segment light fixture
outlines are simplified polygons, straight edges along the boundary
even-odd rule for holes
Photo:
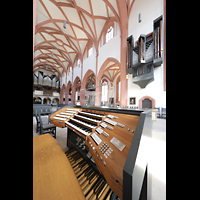
[[[139,23],[142,21],[141,14],[140,12],[138,18]]]
[[[63,25],[63,26],[66,30],[66,20],[64,20]]]
[[[126,78],[128,81],[128,75],[127,73]]]

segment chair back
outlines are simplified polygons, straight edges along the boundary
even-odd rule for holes
[[[35,115],[37,123],[41,122],[40,121],[39,116],[39,110],[37,109],[35,109]]]
[[[39,115],[40,122],[41,126],[42,126],[49,123],[48,117],[49,118],[50,117],[45,116],[41,116],[39,112],[38,116]]]

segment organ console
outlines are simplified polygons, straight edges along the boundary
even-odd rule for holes
[[[147,181],[150,185],[150,178],[147,179],[148,173],[147,174],[148,158],[148,139],[151,138],[152,123],[151,116],[151,110],[146,109],[144,110],[138,109],[134,110],[126,109],[116,109],[96,107],[64,107],[51,115],[49,122],[61,128],[68,127],[67,140],[67,145],[72,152],[72,148],[82,156],[76,157],[80,163],[84,159],[86,160],[88,165],[92,166],[99,175],[95,175],[95,180],[97,180],[99,176],[102,176],[111,190],[121,199],[131,199],[138,200],[142,198],[147,199]],[[87,194],[90,193],[88,189]],[[74,160],[72,164],[75,164]]]

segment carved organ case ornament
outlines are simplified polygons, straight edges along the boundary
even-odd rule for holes
[[[162,57],[162,50],[161,46],[162,40],[161,42],[162,34],[162,16],[158,17],[158,18],[154,20],[154,32],[153,30],[154,38],[154,59],[157,59]]]
[[[127,40],[127,69],[130,68],[132,68],[133,62],[133,51],[132,53],[133,49],[133,46],[134,40],[132,36],[132,35],[128,37]]]
[[[146,45],[146,36],[145,35],[141,35],[139,38],[139,52],[138,61],[141,63],[145,63],[145,59]]]

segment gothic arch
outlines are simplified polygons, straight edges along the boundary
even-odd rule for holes
[[[99,86],[100,82],[100,80],[104,72],[104,71],[109,63],[112,62],[114,62],[117,66],[118,64],[120,71],[121,69],[121,65],[119,61],[115,58],[110,57],[106,59],[102,65],[98,73],[98,75],[96,79],[96,86]]]
[[[88,77],[92,72],[94,75],[96,79],[96,76],[93,70],[89,69],[85,74],[83,80],[82,81],[81,88],[84,89],[85,89],[85,86],[87,82]]]

